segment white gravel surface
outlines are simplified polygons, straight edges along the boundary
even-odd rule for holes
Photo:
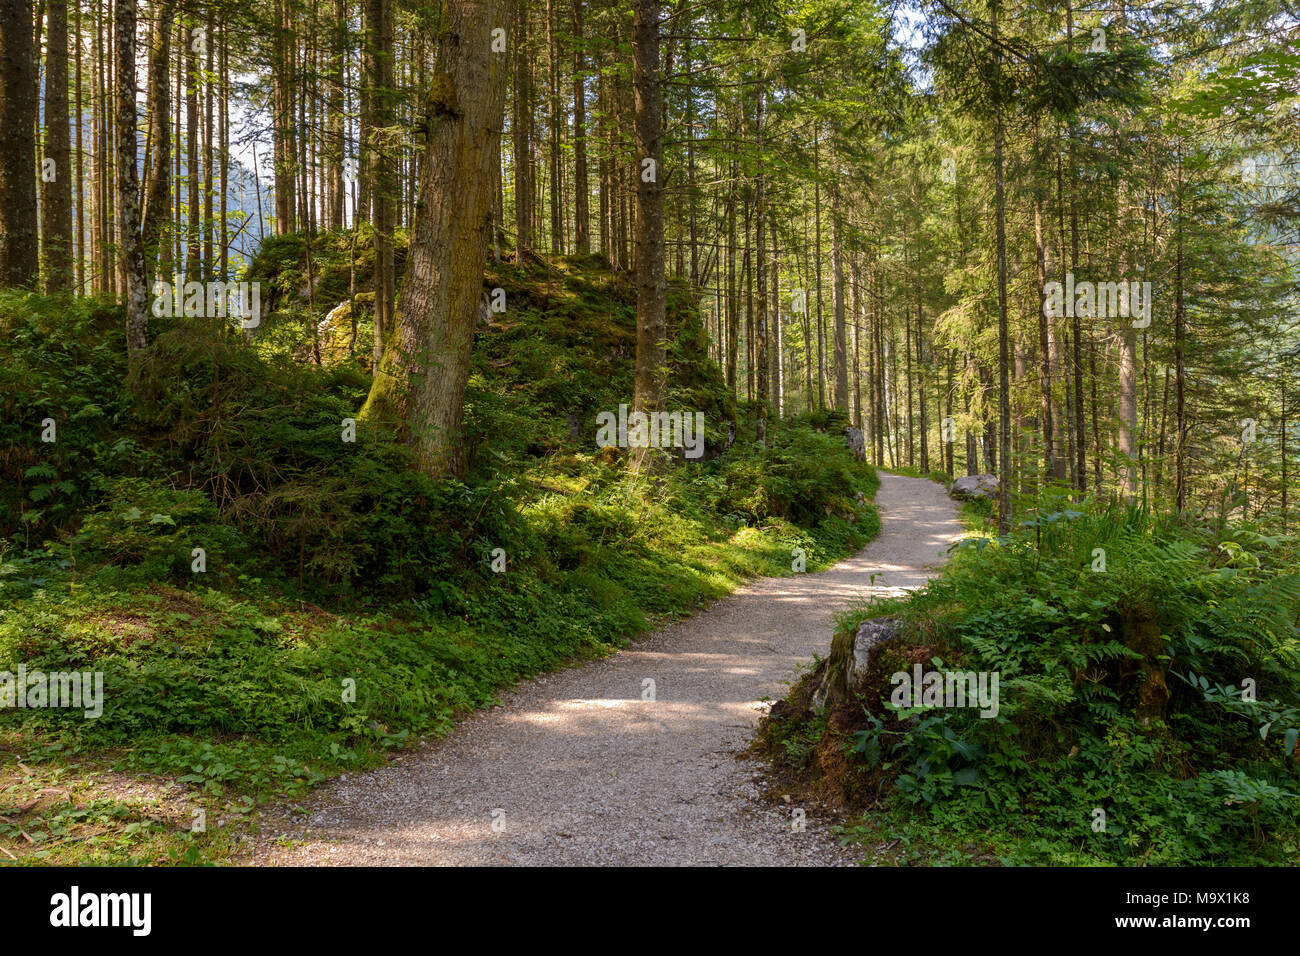
[[[450,735],[371,773],[346,776],[319,791],[305,818],[267,819],[249,862],[278,865],[845,865],[857,862],[853,853],[840,848],[828,821],[806,807],[806,828],[795,828],[796,807],[775,808],[758,798],[762,765],[735,756],[748,745],[767,698],[779,698],[801,664],[828,650],[834,613],[857,598],[922,585],[961,529],[954,506],[937,483],[883,474],[877,500],[883,521],[883,533],[864,550],[823,573],[761,579],[699,613],[646,636],[614,656],[528,681],[502,696],[502,705],[466,718]]]

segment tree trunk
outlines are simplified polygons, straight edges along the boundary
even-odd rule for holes
[[[765,443],[770,400],[769,361],[768,349],[766,207],[764,163],[764,128],[765,92],[761,87],[757,94],[756,113],[757,157],[758,165],[756,184],[755,269],[756,274],[755,351],[758,426],[757,437],[760,444]]]
[[[638,170],[636,196],[637,224],[636,234],[637,336],[634,409],[646,413],[661,410],[666,386],[665,344],[666,324],[665,254],[663,233],[662,98],[659,70],[659,0],[635,0],[633,27],[633,70],[635,153]],[[638,471],[646,460],[648,449],[642,448],[633,451],[632,468]]]
[[[346,154],[346,134],[345,92],[348,37],[348,0],[334,0],[335,22],[331,42],[331,53],[327,111],[328,119],[328,146],[326,150],[326,171],[327,227],[332,230],[342,230],[345,226],[345,190],[344,161]]]
[[[136,0],[116,0],[117,106],[116,136],[117,154],[117,209],[120,238],[119,248],[120,270],[124,283],[124,297],[128,353],[134,356],[147,346],[147,321],[144,254],[139,217],[139,188],[137,170],[135,55],[136,51]]]
[[[816,325],[817,337],[816,346],[818,377],[818,409],[825,409],[824,330],[823,326],[821,269],[822,243],[820,190],[819,141],[819,131],[814,132],[814,204],[815,226],[814,263],[816,290]]]
[[[772,400],[772,407],[778,417],[784,417],[783,335],[779,291],[778,258],[776,243],[777,231],[775,219],[769,216],[768,221],[769,234],[771,238],[770,283],[770,296],[767,310],[770,317],[769,331],[769,378]]]
[[[75,145],[76,156],[75,169],[76,244],[75,266],[76,270],[75,281],[77,295],[85,293],[85,264],[87,256],[85,245],[85,217],[86,196],[84,184],[83,115],[83,82],[81,28],[81,10],[78,2],[74,24],[75,55],[74,60],[76,80],[75,87],[75,108],[76,122]]]
[[[499,161],[507,69],[507,59],[490,51],[490,31],[513,16],[513,0],[443,0],[437,59],[426,103],[428,132],[401,307],[389,329],[387,344],[361,417],[385,423],[413,448],[418,469],[432,476],[462,474],[467,464],[461,433],[465,391],[490,235],[494,169]]]
[[[953,419],[953,377],[955,357],[955,353],[949,352],[946,367],[946,388],[944,400],[944,410],[946,418]],[[945,472],[950,480],[955,476],[955,434],[952,434],[953,440],[944,439],[943,458]]]
[[[576,254],[584,256],[590,253],[589,192],[586,139],[586,92],[585,59],[583,48],[583,0],[573,0],[573,86],[574,188],[575,242]]]
[[[918,406],[918,429],[920,464],[921,471],[926,474],[930,471],[929,460],[927,397],[927,386],[926,365],[924,355],[923,310],[919,256],[915,275],[917,306],[916,355]]]
[[[1120,493],[1125,500],[1131,500],[1136,492],[1136,463],[1134,441],[1137,421],[1136,348],[1137,332],[1126,322],[1120,334],[1119,379],[1119,418],[1116,439],[1116,451],[1120,460],[1121,478]]]
[[[374,313],[375,333],[373,359],[375,368],[379,367],[393,322],[395,283],[393,228],[396,186],[391,146],[387,141],[388,132],[395,122],[393,105],[393,28],[391,0],[369,0],[366,43],[366,69],[370,115],[369,131],[371,137],[367,152],[372,199],[375,253],[375,290]],[[490,38],[490,28],[484,35]]]
[[[214,147],[213,143],[214,127],[214,53],[217,43],[215,35],[215,21],[209,5],[206,26],[206,56],[204,76],[203,160],[204,173],[203,182],[202,255],[205,279],[211,279],[214,266],[214,250],[213,231],[215,223],[214,208]]]
[[[195,43],[198,35],[197,29],[191,26],[185,39],[184,48],[187,65],[185,105],[187,145],[186,164],[186,175],[188,186],[188,201],[185,213],[187,242],[186,263],[187,281],[201,280],[200,207],[199,149],[200,133],[198,122],[198,92],[200,69]],[[277,191],[281,185],[277,179]]]
[[[736,230],[737,192],[736,186],[737,165],[734,155],[730,161],[729,196],[726,216],[727,232],[727,323],[726,381],[731,395],[736,396],[739,326],[739,293],[737,281],[736,256],[737,242]]]
[[[1010,425],[1011,421],[1010,398],[1010,345],[1007,297],[1007,272],[1003,145],[1004,135],[1001,96],[1001,48],[996,48],[998,33],[998,1],[992,3],[991,27],[996,51],[994,104],[995,200],[996,224],[999,358],[999,436],[998,445],[1001,468],[999,484],[999,509],[998,526],[999,534],[1004,535],[1010,533],[1012,520],[1010,493],[1012,474]]]
[[[548,71],[549,153],[549,185],[548,196],[550,220],[550,248],[553,255],[560,255],[563,251],[563,215],[561,203],[561,168],[560,163],[561,123],[559,66],[560,50],[556,31],[557,21],[556,0],[546,0],[545,11],[547,23]]]
[[[531,59],[528,48],[527,3],[519,2],[516,22],[516,35],[514,39],[512,140],[513,148],[516,246],[517,262],[522,262],[526,253],[531,251],[533,243],[533,192],[531,150],[532,104],[531,75]]]
[[[272,54],[272,105],[275,212],[276,218],[276,233],[280,235],[296,231],[296,162],[295,127],[293,101],[295,84],[292,72],[293,21],[289,0],[276,0],[276,20]]]
[[[1175,448],[1175,501],[1178,512],[1184,512],[1186,504],[1186,467],[1185,456],[1187,435],[1185,345],[1186,319],[1183,276],[1182,168],[1180,155],[1179,160],[1179,176],[1175,185],[1176,199],[1175,301],[1174,320],[1175,388],[1176,421],[1174,442]]]
[[[162,241],[166,225],[169,221],[172,165],[170,60],[171,54],[171,32],[175,6],[174,0],[164,0],[157,9],[150,42],[147,98],[153,148],[148,175],[148,187],[142,210],[142,231],[147,270],[156,270],[157,275],[168,282],[172,281],[173,261],[171,240]]]
[[[834,334],[833,357],[834,392],[833,398],[835,409],[848,413],[848,381],[843,250],[841,234],[839,191],[838,187],[831,194],[832,208],[831,223],[832,227],[833,309]]]
[[[851,383],[852,391],[852,425],[861,432],[863,426],[861,399],[860,342],[859,337],[862,317],[859,286],[861,277],[859,269],[859,260],[855,256],[851,283],[853,324],[851,353],[852,357]]]
[[[1048,281],[1048,245],[1043,231],[1041,199],[1034,199],[1034,215],[1038,293],[1038,324],[1040,359],[1040,423],[1044,445],[1044,472],[1053,480],[1061,480],[1064,476],[1063,462],[1058,459],[1056,444],[1056,424],[1054,418],[1052,400],[1052,375],[1054,346],[1050,319],[1047,313],[1045,288]]]
[[[1280,448],[1281,470],[1281,504],[1280,508],[1283,533],[1287,530],[1288,518],[1288,476],[1287,431],[1288,426],[1286,401],[1287,395],[1287,377],[1284,373],[1280,386]]]
[[[45,283],[48,293],[71,289],[73,276],[72,259],[72,170],[70,160],[70,132],[68,108],[68,61],[67,0],[48,0],[48,51],[46,64],[45,97],[46,160],[52,163],[53,179],[44,185],[42,214],[42,234],[45,256]]]
[[[230,156],[229,143],[230,126],[229,115],[230,82],[229,73],[229,48],[228,25],[223,22],[219,73],[220,105],[218,124],[221,134],[220,145],[219,200],[218,225],[220,240],[219,278],[223,281],[229,280],[229,252],[230,240],[228,228],[228,189]]]
[[[37,67],[33,30],[33,8],[31,0],[6,0],[0,7],[0,129],[4,130],[0,143],[0,285],[32,287],[37,282],[39,273],[37,223],[37,202],[35,178],[37,101],[35,80]]]

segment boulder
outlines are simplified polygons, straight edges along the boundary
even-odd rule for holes
[[[830,653],[820,668],[809,699],[814,711],[834,706],[849,699],[867,670],[874,648],[899,636],[901,623],[898,618],[886,617],[863,621],[856,630],[847,634],[836,635],[832,642]]]
[[[948,490],[949,496],[960,501],[967,501],[984,498],[993,499],[998,496],[999,481],[997,477],[989,474],[984,475],[966,476],[958,478],[951,484]]]

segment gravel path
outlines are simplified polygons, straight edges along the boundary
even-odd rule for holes
[[[811,809],[802,832],[791,826],[795,808],[777,809],[758,799],[760,764],[734,756],[748,744],[767,697],[778,698],[800,664],[829,648],[834,613],[856,598],[921,585],[960,529],[954,505],[934,482],[882,474],[877,501],[883,520],[883,533],[860,553],[822,573],[759,580],[688,619],[666,626],[611,657],[530,680],[502,696],[503,705],[470,716],[448,736],[369,774],[348,775],[323,790],[303,822],[262,828],[289,836],[288,844],[260,843],[251,862],[285,865],[842,865],[856,862]]]

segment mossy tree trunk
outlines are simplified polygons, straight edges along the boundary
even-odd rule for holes
[[[464,397],[491,227],[495,168],[499,161],[508,55],[491,51],[491,30],[511,24],[515,0],[443,0],[437,59],[427,99],[428,138],[421,173],[420,192],[400,304],[386,338],[384,354],[360,417],[386,423],[414,448],[418,469],[434,477],[462,473],[466,464],[461,437]]]

